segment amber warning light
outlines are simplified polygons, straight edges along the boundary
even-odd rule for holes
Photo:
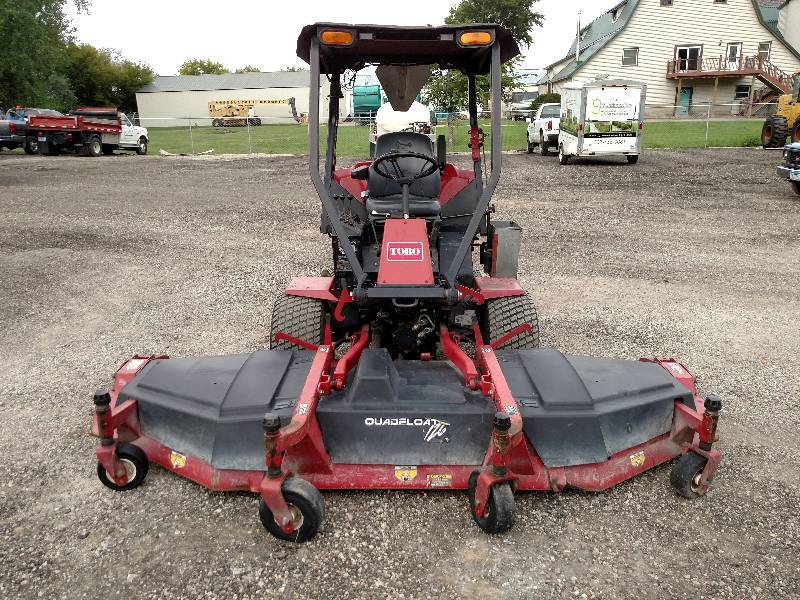
[[[459,36],[459,44],[466,46],[472,46],[479,45],[477,46],[489,45],[492,41],[492,36],[490,32],[484,31],[468,31],[466,32],[462,32]]]
[[[354,37],[351,31],[325,30],[320,35],[320,39],[322,43],[330,45],[346,46],[352,44]]]

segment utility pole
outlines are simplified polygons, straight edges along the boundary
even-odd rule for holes
[[[581,16],[581,12],[579,9],[577,16],[577,23],[576,46],[576,50],[575,57],[576,67],[579,61],[581,36],[581,22],[580,18]]]

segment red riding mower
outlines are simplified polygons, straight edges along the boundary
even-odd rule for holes
[[[601,491],[674,458],[671,480],[680,495],[694,497],[706,493],[720,459],[714,443],[721,401],[697,396],[694,378],[682,364],[670,359],[615,360],[564,355],[553,349],[539,349],[538,319],[532,298],[516,282],[520,229],[514,222],[490,220],[490,200],[501,175],[501,64],[519,54],[518,46],[505,28],[487,24],[429,27],[317,24],[304,27],[298,41],[298,56],[310,64],[309,154],[311,178],[323,205],[321,231],[332,240],[332,276],[294,278],[274,306],[269,350],[229,356],[169,359],[165,356],[136,356],[118,369],[111,391],[96,393],[93,432],[99,438],[97,475],[110,489],[129,490],[142,483],[150,462],[214,490],[248,490],[260,495],[260,517],[265,529],[278,538],[300,542],[314,537],[324,518],[324,489],[466,489],[473,519],[487,533],[508,530],[515,522],[515,491],[577,489]],[[378,137],[373,161],[336,168],[336,141],[343,76],[366,65],[378,65],[377,74],[395,110],[407,110],[428,78],[431,66],[460,70],[468,77],[471,170],[448,164],[444,139],[411,132],[388,133]],[[484,166],[476,100],[476,77],[489,73],[491,88],[491,163]],[[320,170],[320,74],[330,81],[326,161]],[[474,270],[473,248],[479,248],[483,276]]]

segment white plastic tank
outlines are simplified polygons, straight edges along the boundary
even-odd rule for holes
[[[389,103],[383,104],[376,113],[376,131],[377,137],[386,133],[398,132],[410,127],[415,123],[424,123],[430,126],[430,111],[428,107],[416,101],[415,100],[408,111],[403,112],[399,111],[395,111]]]

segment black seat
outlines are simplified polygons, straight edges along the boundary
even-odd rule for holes
[[[369,195],[366,202],[366,207],[368,214],[400,216],[402,212],[402,187],[396,182],[377,174],[370,166],[368,181]],[[439,215],[441,208],[438,198],[441,183],[439,169],[430,175],[414,182],[409,188],[409,213],[411,217],[434,217]],[[427,135],[411,132],[398,132],[384,134],[377,138],[375,158],[393,152],[413,152],[428,155],[436,160],[431,140]],[[404,175],[409,177],[426,169],[429,165],[426,161],[416,158],[400,158],[397,162]],[[392,173],[392,162],[384,162],[381,168],[388,173]]]

